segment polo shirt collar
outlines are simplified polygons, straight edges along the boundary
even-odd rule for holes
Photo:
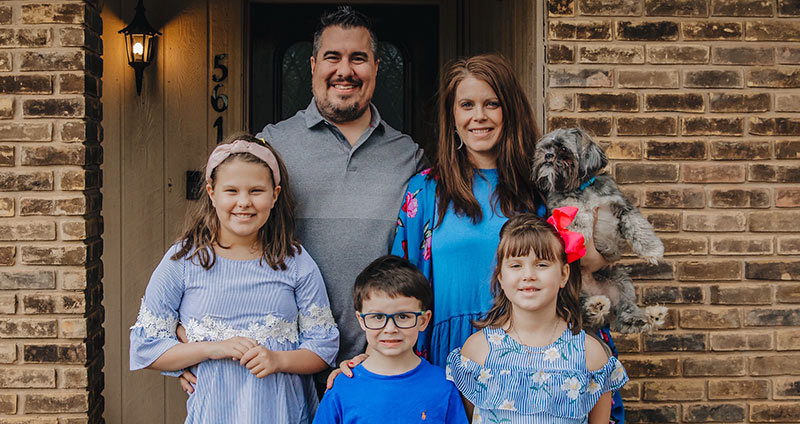
[[[315,99],[312,97],[311,101],[305,112],[305,120],[307,128],[311,128],[322,122],[327,122],[327,120],[322,116],[317,107]],[[371,128],[376,128],[385,124],[384,123],[377,109],[374,104],[370,103],[371,118],[370,125]]]

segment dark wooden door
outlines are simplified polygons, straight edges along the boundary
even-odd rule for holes
[[[408,134],[428,152],[433,153],[435,144],[436,106],[435,98],[439,68],[439,5],[406,5],[392,4],[388,5],[358,5],[357,9],[371,18],[379,41],[378,56],[381,60],[373,100],[383,119],[393,127]],[[250,130],[256,132],[269,123],[274,123],[292,116],[299,110],[306,108],[312,96],[310,69],[311,44],[319,15],[335,6],[328,4],[264,4],[252,3],[250,13],[251,40],[250,107]]]

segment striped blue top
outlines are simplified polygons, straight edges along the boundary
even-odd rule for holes
[[[269,349],[279,351],[309,349],[332,366],[339,346],[338,331],[332,317],[322,277],[314,261],[305,251],[286,260],[287,271],[274,270],[259,260],[230,260],[217,256],[215,266],[206,271],[195,261],[170,259],[179,246],[174,245],[168,251],[151,276],[137,320],[130,333],[130,370],[146,368],[170,348],[179,343],[174,332],[179,321],[185,327],[189,341],[220,341],[236,336],[250,337]],[[279,373],[258,379],[236,360],[205,360],[191,369],[198,379],[194,392],[187,401],[187,423],[310,423],[318,403],[311,376]]]
[[[487,328],[482,329],[487,339],[490,350],[483,367],[461,355],[459,347],[450,353],[446,370],[448,378],[452,380],[463,396],[475,405],[472,423],[557,424],[587,423],[588,414],[603,393],[619,389],[629,380],[620,362],[612,356],[604,367],[596,371],[587,371],[584,346],[585,335],[583,331],[575,335],[568,329],[552,344],[542,347],[529,347],[521,345],[500,328]]]

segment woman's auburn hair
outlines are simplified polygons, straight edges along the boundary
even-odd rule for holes
[[[530,253],[535,254],[537,258],[549,261],[558,262],[562,265],[568,263],[563,240],[554,227],[543,219],[534,214],[526,213],[511,217],[500,230],[500,240],[496,254],[496,265],[491,278],[491,290],[494,297],[492,306],[483,318],[472,323],[479,330],[486,327],[501,327],[511,320],[513,306],[501,287],[500,280],[503,261],[508,258],[526,256]],[[578,334],[582,329],[582,319],[580,309],[581,275],[580,260],[569,263],[569,275],[566,285],[559,289],[556,302],[556,315],[567,322],[573,334]]]
[[[269,149],[275,157],[279,169],[281,192],[271,210],[268,220],[258,231],[257,240],[261,247],[261,260],[266,262],[273,270],[287,270],[285,259],[301,252],[301,245],[295,234],[295,203],[290,187],[288,173],[281,156],[269,143],[245,133],[237,133],[226,138],[223,144],[231,143],[238,140],[261,144]],[[177,241],[180,245],[179,250],[170,259],[177,260],[188,256],[189,260],[197,259],[202,267],[208,271],[216,262],[215,244],[224,250],[230,247],[221,245],[218,240],[220,224],[217,214],[209,195],[204,189],[200,199],[189,207],[181,234]],[[272,181],[272,172],[268,165],[256,156],[249,153],[234,153],[221,162],[211,173],[209,184],[213,187],[216,183],[216,172],[219,167],[237,160],[262,165]],[[201,173],[205,176],[205,170]]]
[[[458,149],[460,141],[456,131],[454,108],[457,87],[466,77],[473,77],[487,83],[497,96],[502,112],[502,130],[494,150],[497,156],[498,184],[493,195],[493,209],[499,203],[501,212],[508,217],[523,211],[536,211],[538,205],[544,202],[531,177],[531,161],[540,134],[528,100],[507,60],[496,54],[484,54],[456,60],[449,64],[440,81],[438,148],[436,160],[430,176],[437,178],[436,196],[438,200],[438,222],[441,223],[451,203],[456,214],[469,216],[474,224],[480,222],[483,217],[481,208],[472,191],[474,165],[470,162],[465,148]]]

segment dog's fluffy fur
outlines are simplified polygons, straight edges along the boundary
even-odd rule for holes
[[[580,128],[558,129],[547,134],[538,142],[533,160],[533,175],[537,186],[546,196],[547,205],[550,210],[567,205],[578,207],[579,212],[569,228],[584,235],[585,239],[593,238],[596,250],[610,263],[619,260],[627,241],[638,256],[654,264],[663,256],[663,245],[646,219],[625,198],[612,178],[601,173],[608,161],[603,149]],[[661,306],[651,306],[642,310],[636,304],[635,288],[627,272],[619,266],[613,266],[594,273],[592,279],[584,278],[581,300],[585,324],[591,328],[599,327],[609,321],[613,330],[624,333],[635,333],[653,330],[663,324],[667,309]],[[594,211],[601,206],[611,210],[611,214],[600,213],[595,225]],[[588,185],[581,189],[582,183]]]

